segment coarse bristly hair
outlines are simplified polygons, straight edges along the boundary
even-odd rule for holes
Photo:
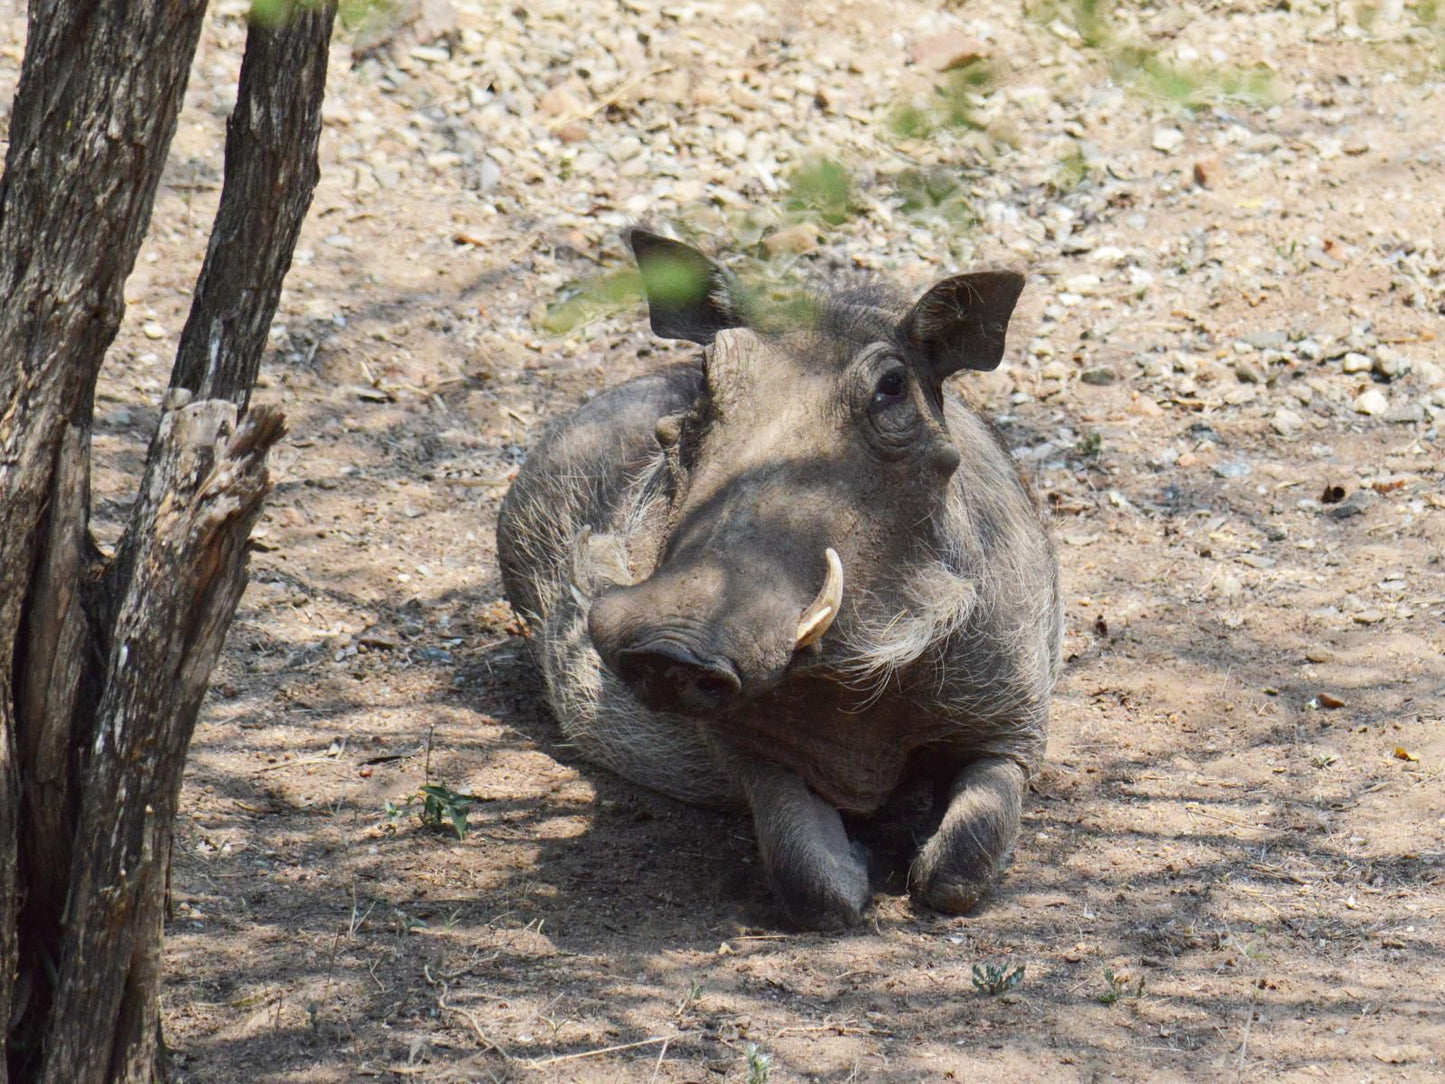
[[[664,496],[658,480],[667,467],[665,455],[658,454],[625,485],[616,511],[617,533],[596,532],[588,521],[588,511],[597,506],[583,479],[596,474],[584,469],[534,495],[513,514],[533,549],[528,564],[539,573],[533,581],[537,611],[525,615],[531,626],[531,645],[540,667],[549,703],[567,740],[588,759],[651,788],[695,804],[741,808],[744,800],[734,781],[714,762],[697,720],[645,708],[603,664],[588,635],[588,617],[594,597],[613,586],[631,584],[633,577],[628,541],[638,533]]]

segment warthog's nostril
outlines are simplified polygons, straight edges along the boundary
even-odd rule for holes
[[[703,657],[687,647],[672,641],[662,640],[618,651],[614,668],[618,675],[645,704],[656,709],[695,714],[703,714],[722,710],[736,701],[741,693],[741,680],[730,660],[716,656]]]

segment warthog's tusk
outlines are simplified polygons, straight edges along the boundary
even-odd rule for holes
[[[795,636],[795,650],[801,650],[817,642],[827,631],[833,622],[841,606],[843,587],[843,571],[840,558],[834,549],[830,547],[825,550],[827,573],[824,585],[815,599],[803,612],[800,617]]]

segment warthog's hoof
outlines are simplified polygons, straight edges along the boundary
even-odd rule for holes
[[[800,869],[774,873],[773,887],[784,914],[791,925],[808,930],[835,930],[859,924],[870,896],[866,851],[855,841],[845,855],[829,855],[825,862],[813,862]]]
[[[910,875],[910,892],[914,899],[939,912],[947,914],[963,914],[973,910],[987,894],[992,886],[992,878],[982,879],[952,875],[945,871],[935,869],[926,874],[920,872],[916,864]]]

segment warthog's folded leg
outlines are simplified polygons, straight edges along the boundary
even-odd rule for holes
[[[833,929],[858,923],[871,892],[863,847],[849,840],[839,811],[812,792],[797,775],[783,768],[734,753],[726,758],[729,768],[742,787],[751,810],[761,856],[773,889],[789,922],[806,929]]]
[[[1016,762],[1000,757],[988,757],[969,763],[942,789],[946,807],[939,828],[919,852],[908,877],[913,895],[934,909],[946,913],[962,913],[973,907],[1002,872],[1012,852],[1019,827],[1023,792],[1026,786],[1025,772]]]

